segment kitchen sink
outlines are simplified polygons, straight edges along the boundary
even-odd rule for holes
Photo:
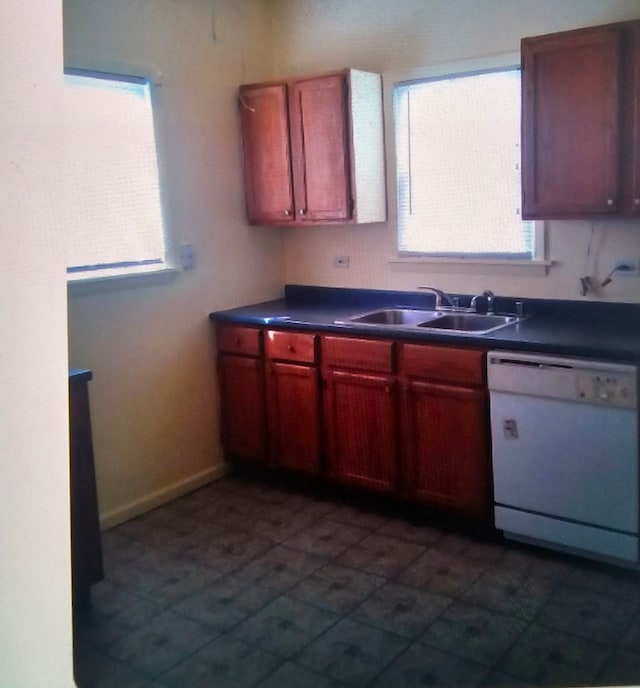
[[[485,334],[521,321],[522,317],[510,315],[483,314],[472,312],[449,312],[403,308],[386,308],[355,315],[345,320],[336,321],[337,324],[352,324],[369,325],[374,327],[417,328],[444,330],[453,332]]]
[[[440,316],[438,312],[430,310],[423,310],[404,308],[389,308],[366,313],[349,318],[348,322],[371,325],[378,325],[413,326],[424,324]]]
[[[457,332],[472,332],[484,334],[505,326],[521,321],[520,317],[508,315],[481,314],[475,313],[447,313],[432,321],[418,324],[419,327],[456,331]]]

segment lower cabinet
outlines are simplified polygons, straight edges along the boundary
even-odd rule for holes
[[[268,428],[272,461],[277,466],[310,473],[320,473],[322,468],[322,450],[320,424],[320,400],[319,377],[316,361],[316,336],[298,333],[268,331],[266,339]]]
[[[473,516],[486,517],[489,513],[488,400],[485,377],[485,352],[481,350],[319,334],[218,325],[220,391],[223,447],[228,456],[266,462],[275,466],[315,474],[328,474],[332,479]]]
[[[429,505],[443,506],[461,512],[481,516],[486,514],[489,504],[489,465],[487,439],[488,405],[484,382],[484,351],[413,345],[404,345],[402,370],[403,376],[402,428],[404,492],[414,499]]]
[[[261,349],[261,333],[258,329],[225,325],[219,325],[217,329],[218,361],[218,373],[221,415],[221,442],[226,456],[262,463],[266,463],[268,459],[264,374],[264,368]]]
[[[340,337],[324,336],[321,340],[324,394],[324,432],[329,475],[338,481],[354,484],[384,492],[394,492],[397,485],[397,400],[397,383],[394,374],[393,342]]]

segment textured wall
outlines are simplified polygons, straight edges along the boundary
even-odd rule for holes
[[[418,0],[273,0],[273,22],[281,37],[275,56],[276,75],[285,76],[349,67],[381,72],[385,87],[389,217],[388,223],[358,227],[337,227],[288,230],[285,235],[286,281],[292,283],[410,289],[420,284],[433,284],[450,291],[475,293],[488,287],[501,294],[558,298],[580,298],[578,277],[586,273],[604,278],[617,258],[640,258],[640,221],[578,222],[554,222],[549,225],[548,254],[556,263],[545,277],[510,269],[452,266],[389,264],[396,252],[395,187],[390,96],[394,81],[421,76],[428,67],[508,53],[518,53],[520,37],[640,17],[639,0]],[[603,299],[640,302],[640,278],[619,277],[601,294]],[[350,269],[334,269],[332,259],[336,255],[350,255]],[[452,189],[455,202],[464,202]],[[587,248],[591,239],[591,253],[587,259]]]
[[[59,237],[63,227],[60,184],[57,174],[61,148],[59,138],[62,106],[62,16],[60,3],[35,0],[9,0],[0,4],[0,90],[4,99],[0,114],[0,229],[9,251],[0,278],[0,487],[0,686],[11,688],[68,688],[73,687],[70,561],[68,423],[65,268]]]
[[[271,64],[268,16],[262,2],[225,0],[112,0],[64,0],[65,62],[71,66],[145,71],[161,84],[157,89],[159,136],[167,192],[165,209],[170,227],[178,240],[194,244],[197,266],[169,281],[139,278],[114,287],[72,288],[69,303],[70,363],[91,368],[95,376],[90,388],[100,511],[111,522],[220,464],[216,389],[212,337],[207,317],[209,311],[279,296],[283,279],[283,255],[280,231],[249,228],[245,220],[235,94],[239,83],[267,78]]]

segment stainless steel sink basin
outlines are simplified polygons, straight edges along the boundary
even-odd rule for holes
[[[508,325],[515,323],[523,319],[516,316],[470,313],[450,313],[442,315],[433,321],[417,324],[421,327],[460,332],[471,332],[484,334]]]
[[[337,324],[352,324],[367,325],[375,327],[416,328],[433,329],[464,333],[485,334],[521,321],[522,317],[507,315],[481,314],[473,312],[449,312],[403,308],[386,308],[355,315],[345,320],[336,321]]]
[[[441,316],[438,312],[430,310],[423,310],[404,308],[389,308],[366,313],[349,318],[347,322],[371,325],[414,326],[425,323]]]

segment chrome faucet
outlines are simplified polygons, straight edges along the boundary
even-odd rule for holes
[[[436,310],[443,308],[443,302],[445,303],[447,308],[456,309],[457,305],[451,297],[440,289],[435,288],[428,286],[419,286],[418,288],[422,290],[427,291],[435,295],[436,298],[435,305]]]
[[[487,302],[487,313],[494,313],[494,300],[495,296],[493,292],[489,290],[485,290],[480,294],[478,294],[472,298],[471,303],[471,308],[477,311],[478,309],[477,303],[479,298],[486,298]]]

